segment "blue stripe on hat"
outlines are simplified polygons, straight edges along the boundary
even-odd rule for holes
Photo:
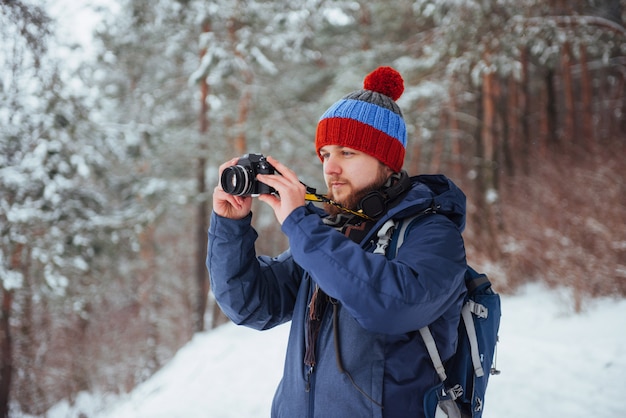
[[[341,99],[329,108],[321,117],[320,121],[327,118],[346,118],[353,119],[373,127],[400,141],[402,145],[406,148],[406,126],[401,116],[394,112],[377,105],[365,101],[350,99]]]

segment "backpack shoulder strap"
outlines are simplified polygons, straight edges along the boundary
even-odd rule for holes
[[[470,347],[470,354],[475,374],[478,378],[484,376],[484,370],[482,366],[478,344],[478,340],[472,316],[473,312],[473,305],[478,305],[471,301],[466,302],[461,311],[462,321],[465,327]],[[428,326],[419,329],[419,330],[433,364],[442,382],[446,381],[447,377],[443,363],[435,343],[434,338]]]
[[[434,367],[441,381],[444,382],[447,380],[447,377],[444,366],[436,345],[433,335],[428,326],[419,329],[420,334],[424,342]]]
[[[429,214],[437,213],[436,207],[433,205],[418,213],[402,219],[390,219],[383,225],[379,231],[379,237],[382,230],[384,229],[388,222],[392,221],[393,225],[387,232],[389,239],[385,248],[384,252],[373,251],[376,253],[386,255],[388,259],[392,259],[396,257],[398,249],[401,247],[406,237],[407,231],[414,223],[416,221]]]
[[[479,317],[486,317],[487,313],[482,305],[476,303],[472,300],[468,300],[464,305],[461,312],[461,319],[465,326],[470,345],[472,362],[476,376],[484,376],[484,371],[481,364],[477,337],[472,316],[473,313]],[[385,236],[391,236],[395,233],[395,238],[391,242],[391,247],[389,248],[389,240],[385,241],[384,248],[377,248],[377,250],[382,249],[381,253],[386,253],[387,257],[391,259],[395,257],[405,238],[407,230],[414,222],[427,214],[436,212],[434,208],[430,208],[425,211],[404,219],[397,221],[394,225],[388,226],[385,230]],[[434,367],[442,382],[446,381],[447,377],[443,363],[430,328],[427,325],[419,330]],[[483,285],[484,281],[480,280],[472,284],[477,287]],[[381,230],[385,228],[386,223]]]
[[[435,213],[434,207],[430,207],[424,211],[400,220],[390,220],[381,227],[378,234],[379,240],[374,253],[383,254],[389,259],[395,258],[399,249],[402,245],[406,236],[407,230],[415,221],[430,213]],[[430,328],[426,326],[418,330],[423,340],[434,367],[438,375],[442,382],[446,381],[447,377],[443,363]],[[387,224],[392,221],[390,225]]]

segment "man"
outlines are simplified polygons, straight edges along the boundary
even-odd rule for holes
[[[259,199],[271,206],[289,241],[290,249],[274,258],[255,255],[254,244],[257,235],[251,224],[251,198],[226,194],[219,185],[214,192],[207,262],[214,294],[223,311],[236,323],[259,329],[267,329],[292,320],[283,377],[272,404],[272,416],[281,418],[424,417],[422,401],[425,392],[440,382],[417,329],[429,325],[444,361],[454,352],[461,306],[465,292],[463,279],[466,267],[464,244],[461,235],[465,220],[465,195],[443,176],[430,187],[419,180],[425,177],[410,178],[402,169],[406,144],[406,130],[400,109],[395,102],[405,90],[400,73],[389,67],[380,67],[365,78],[363,89],[353,92],[329,108],[319,121],[315,143],[322,165],[329,198],[341,206],[328,204],[325,211],[305,202],[305,189],[294,172],[273,158],[267,158],[280,174],[258,174],[257,180],[275,189],[277,194],[261,194]],[[375,251],[378,230],[390,219],[401,219],[423,213],[408,231],[396,257],[391,259]],[[236,163],[235,159],[221,165],[220,172]]]

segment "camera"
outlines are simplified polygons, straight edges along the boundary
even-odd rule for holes
[[[273,174],[276,172],[274,168],[266,159],[262,154],[247,154],[239,158],[236,165],[228,167],[223,171],[220,179],[222,188],[226,193],[237,196],[254,196],[262,194],[270,194],[275,192],[275,189],[263,183],[256,180],[257,174]]]

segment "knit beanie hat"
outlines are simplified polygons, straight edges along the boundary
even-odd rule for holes
[[[400,97],[404,90],[403,80],[399,72],[390,67],[379,67],[364,78],[363,89],[352,92],[331,106],[321,117],[317,127],[315,145],[318,156],[321,148],[326,145],[337,145],[351,148],[373,156],[396,172],[400,172],[404,160],[406,144],[406,128],[401,111],[395,101]]]

